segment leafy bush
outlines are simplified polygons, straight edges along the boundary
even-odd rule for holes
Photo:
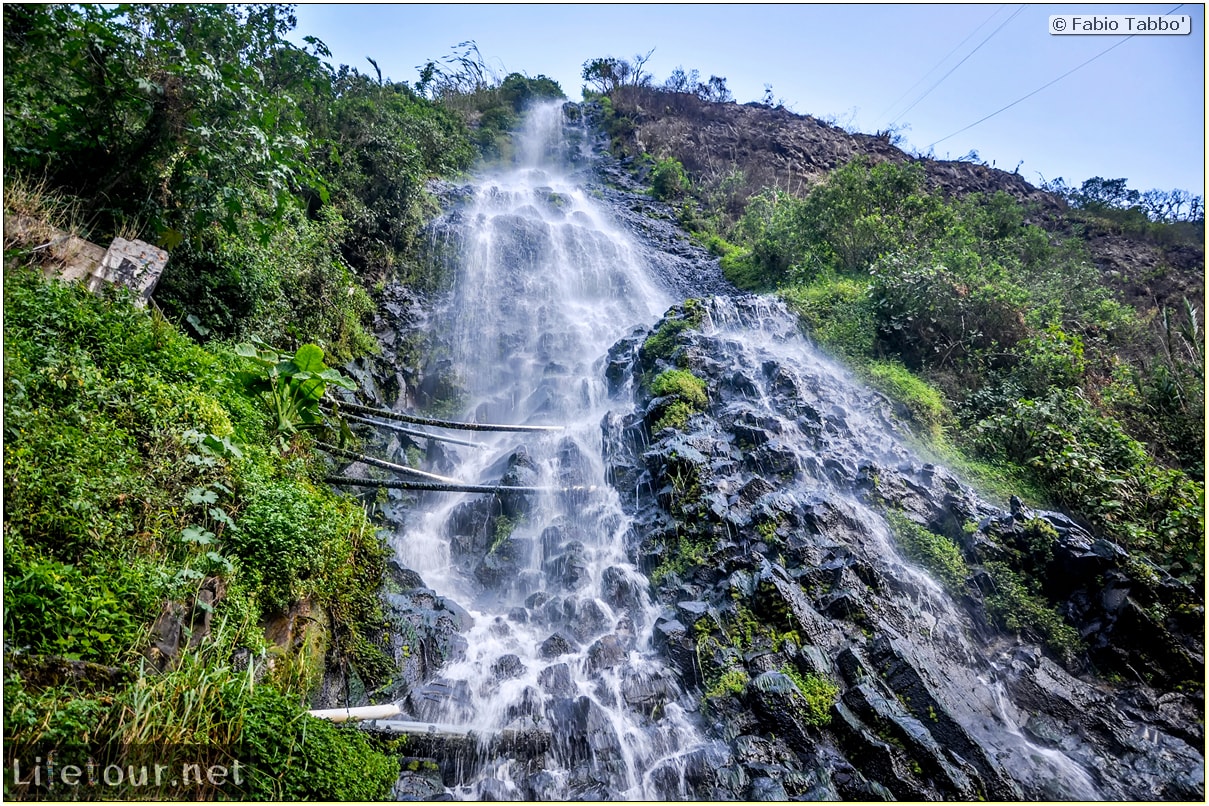
[[[259,688],[245,705],[243,729],[239,741],[239,758],[251,766],[242,796],[254,800],[277,800],[370,801],[385,800],[398,775],[398,761],[372,748],[366,735],[352,726],[341,727],[305,714],[295,705],[271,689]]]
[[[928,365],[939,367],[955,364],[973,364],[981,369],[1003,365],[1006,355],[1025,334],[1022,307],[1028,298],[1024,291],[1001,277],[989,276],[976,284],[965,281],[944,265],[934,263],[928,253],[896,254],[881,259],[873,270],[873,281],[870,292],[877,317],[879,341],[913,367]]]
[[[791,280],[806,282],[824,272],[844,273],[865,272],[881,254],[916,243],[938,226],[944,211],[937,199],[921,192],[922,170],[919,166],[884,162],[872,166],[860,157],[834,171],[803,200],[777,189],[753,196],[736,228],[752,251],[752,260],[772,286]]]
[[[666,201],[681,198],[690,187],[690,182],[680,162],[674,158],[669,157],[657,161],[651,172],[650,178],[652,191],[656,198]]]
[[[366,328],[374,306],[341,255],[341,245],[349,238],[350,228],[335,207],[323,207],[312,221],[296,210],[283,215],[280,226],[263,242],[244,233],[231,235],[216,227],[208,228],[195,241],[175,249],[156,290],[156,299],[169,315],[188,319],[197,335],[231,339],[265,338],[293,349],[311,339],[342,363],[377,350],[377,344]]]
[[[255,189],[271,196],[270,218],[292,204],[291,183],[300,180],[318,183],[308,163],[305,130],[294,96],[280,90],[281,66],[311,78],[320,72],[318,57],[292,44],[285,35],[294,24],[287,6],[16,6],[5,9],[6,167],[46,174],[55,185],[74,189],[93,203],[103,231],[111,233],[133,221],[172,238],[189,237],[216,220],[232,230]]]
[[[1128,548],[1154,553],[1172,572],[1196,577],[1203,573],[1204,527],[1203,488],[1179,471],[1156,467],[1141,444],[1127,435],[1114,420],[1097,413],[1083,396],[1055,389],[1047,396],[1033,400],[1017,400],[1001,413],[985,418],[974,427],[971,436],[975,447],[986,456],[1003,456],[1032,468],[1058,502]]]

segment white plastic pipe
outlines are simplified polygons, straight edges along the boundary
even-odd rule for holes
[[[312,716],[334,722],[342,722],[350,720],[385,719],[401,714],[401,710],[398,705],[392,704],[369,706],[311,710],[307,712]]]

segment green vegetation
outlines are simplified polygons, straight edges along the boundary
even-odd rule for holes
[[[1062,177],[1043,184],[1044,189],[1061,197],[1069,204],[1076,219],[1087,226],[1137,236],[1154,243],[1165,244],[1198,244],[1204,241],[1204,199],[1181,189],[1166,191],[1155,189],[1142,192],[1129,188],[1125,178],[1106,179],[1098,176],[1084,181],[1078,188],[1067,185]]]
[[[777,292],[799,316],[807,333],[870,384],[903,405],[922,441],[921,450],[968,474],[975,483],[1001,497],[1020,493],[1037,503],[1064,507],[1110,539],[1149,556],[1164,568],[1195,585],[1203,576],[1204,337],[1200,310],[1186,299],[1181,307],[1136,308],[1120,303],[1079,240],[1032,224],[1039,217],[1004,192],[948,198],[926,188],[923,163],[871,162],[859,156],[798,196],[771,188],[751,195],[736,215],[695,176],[685,195],[696,237],[720,258],[726,275],[743,289]],[[1075,209],[1085,222],[1123,215],[1112,183],[1091,183]],[[644,352],[669,361],[682,322],[670,319],[644,344]],[[1186,198],[1186,211],[1147,217],[1153,231],[1199,224],[1182,219],[1203,214]],[[1154,193],[1153,203],[1171,206],[1184,196]]]
[[[832,680],[813,674],[802,675],[792,664],[784,664],[779,671],[791,679],[805,700],[805,711],[801,716],[806,723],[818,727],[823,727],[831,723],[831,709],[839,695],[839,688]]]
[[[641,349],[644,359],[652,362],[658,360],[671,361],[677,340],[684,331],[700,328],[704,314],[700,301],[691,298],[685,301],[682,312],[669,311],[653,334],[646,339]]]
[[[692,461],[678,455],[673,451],[669,457],[663,473],[663,486],[658,495],[667,498],[669,511],[676,517],[677,527],[658,534],[656,541],[662,548],[662,559],[649,575],[653,583],[658,585],[670,576],[690,574],[694,568],[706,565],[717,548],[716,525],[704,518],[700,476],[701,468]]]
[[[681,198],[689,188],[690,184],[682,164],[674,158],[666,158],[657,161],[652,169],[650,180],[653,195],[660,200],[671,201]]]
[[[987,562],[986,568],[994,583],[994,592],[986,598],[987,611],[1001,627],[1011,631],[1025,633],[1029,638],[1042,641],[1068,663],[1077,658],[1084,648],[1078,632],[1063,619],[1037,592],[1038,584],[1035,578],[1027,580],[1005,563]]]
[[[658,418],[652,427],[653,432],[659,432],[665,428],[682,429],[692,414],[703,411],[708,401],[705,382],[687,370],[671,369],[663,372],[652,381],[650,387],[652,395],[668,399],[659,411]]]
[[[327,63],[330,53],[321,40],[307,36],[300,48],[287,37],[296,23],[292,5],[10,5],[4,9],[5,180],[63,198],[76,212],[81,236],[106,244],[115,234],[158,243],[172,253],[154,298],[170,318],[190,321],[195,337],[271,340],[291,352],[309,340],[342,362],[375,350],[368,332],[371,289],[392,278],[431,290],[445,281],[438,261],[425,259],[416,235],[434,207],[424,188],[428,178],[460,172],[479,156],[507,156],[508,135],[527,103],[563,94],[548,77],[494,76],[470,43],[440,62],[428,62],[414,86]],[[6,212],[27,212],[13,207],[6,192]]]
[[[987,612],[1000,627],[1045,643],[1066,662],[1072,662],[1084,649],[1078,634],[1046,600],[1042,592],[1048,560],[1052,553],[1052,543],[1058,534],[1048,523],[1035,519],[1024,525],[1024,546],[1016,551],[1018,555],[1016,563],[988,562],[984,566],[994,589],[985,599]],[[898,543],[906,556],[926,568],[955,596],[965,592],[970,570],[960,550],[952,541],[913,522],[901,512],[886,512],[886,518]]]
[[[899,362],[894,360],[873,360],[864,366],[862,374],[866,376],[871,385],[904,404],[922,434],[934,440],[942,437],[943,429],[951,421],[951,415],[941,392],[925,380],[913,374]]]
[[[1125,433],[1119,422],[1101,413],[1082,395],[1057,389],[1040,398],[1012,401],[1005,409],[978,422],[971,437],[987,453],[994,449],[1031,468],[1057,502],[1078,512],[1092,524],[1130,548],[1163,558],[1168,566],[1182,573],[1200,571],[1204,549],[1204,489],[1180,471],[1157,466],[1142,444]]]
[[[372,685],[382,680],[384,656],[374,643],[383,626],[377,596],[387,554],[360,505],[317,482],[324,470],[301,434],[279,435],[261,402],[245,393],[235,377],[252,364],[226,346],[199,347],[158,316],[135,309],[120,290],[98,298],[78,286],[43,280],[37,271],[17,264],[5,270],[5,627],[7,679],[5,706],[8,754],[91,753],[99,760],[120,752],[120,742],[201,745],[220,753],[238,746],[261,794],[300,797],[385,796],[390,763],[360,736],[304,720],[302,710],[328,650]],[[219,593],[203,610],[212,618],[209,632],[193,627],[194,646],[152,676],[149,628],[167,602],[192,603],[203,588]],[[261,625],[300,607],[312,614],[297,644],[273,645]],[[92,664],[101,682],[86,686],[57,670],[70,661]],[[266,653],[276,658],[271,671],[258,682],[232,668],[237,656],[262,667]],[[309,767],[276,767],[276,752],[314,760]],[[287,732],[258,722],[261,715],[308,727]]]
[[[969,572],[964,559],[958,547],[948,539],[914,523],[900,512],[890,511],[886,516],[896,538],[907,557],[917,562],[935,575],[942,584],[954,593],[959,593],[964,589]]]
[[[252,361],[258,366],[256,371],[238,373],[237,378],[250,395],[261,397],[272,417],[274,429],[284,447],[289,438],[301,429],[313,429],[324,424],[324,419],[319,407],[328,383],[351,391],[357,388],[354,382],[324,364],[322,348],[305,343],[292,357],[261,345],[242,344],[235,347],[236,354]]]
[[[708,686],[705,694],[705,698],[715,698],[730,695],[741,695],[745,692],[750,679],[746,671],[742,669],[730,669],[720,674],[714,682]]]

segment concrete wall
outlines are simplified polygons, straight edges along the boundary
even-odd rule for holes
[[[97,292],[107,284],[119,284],[131,289],[137,296],[136,304],[146,306],[168,260],[167,251],[141,241],[115,238],[107,249],[37,220],[23,216],[6,216],[4,223],[4,242],[6,248],[17,247],[31,248],[40,253],[44,274],[66,281],[83,281],[90,291]]]

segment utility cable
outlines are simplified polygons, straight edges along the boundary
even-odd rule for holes
[[[938,69],[957,51],[1006,7],[1001,5],[985,20],[973,30],[918,80],[895,99],[875,120],[881,120],[886,119],[890,112],[917,87],[921,84],[934,72]],[[889,118],[890,122],[893,122],[894,118]]]
[[[371,425],[384,429],[414,437],[480,449],[485,449],[489,446],[480,443],[443,436],[435,435],[427,432],[389,423],[379,422],[375,420],[347,413],[340,413],[344,419]]]
[[[563,431],[563,426],[506,425],[502,424],[486,424],[457,422],[409,415],[399,412],[368,407],[346,402],[331,402],[323,401],[320,405],[326,409],[334,409],[338,414],[342,408],[377,417],[433,427],[478,431],[540,432]]]
[[[488,485],[401,480],[380,480],[349,476],[327,476],[324,480],[327,484],[344,485],[438,492],[461,492],[494,494],[517,493],[533,494],[548,493],[591,493],[597,490],[596,485],[586,486],[582,485],[565,487]]]
[[[947,78],[978,51],[984,45],[1025,9],[1025,5],[1021,5],[1014,13],[1005,20],[968,54],[940,78],[909,106],[895,117],[890,125],[900,119],[923,100]]]
[[[428,479],[434,482],[446,484],[460,484],[459,480],[398,464],[360,454],[317,440],[316,446],[330,454],[347,458],[362,463],[394,472]]]
[[[1133,38],[1137,34],[1131,34],[1105,49],[1054,79],[1012,102],[976,121],[930,144],[928,150],[946,140],[972,128],[1031,97],[1094,61]],[[1171,15],[1185,4],[1180,3],[1163,16]]]

